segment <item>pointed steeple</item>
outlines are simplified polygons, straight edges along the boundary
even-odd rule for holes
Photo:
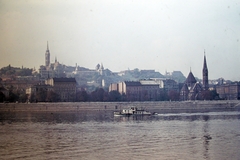
[[[47,49],[45,53],[45,65],[47,68],[50,64],[50,54],[48,42],[47,40]]]
[[[45,51],[49,51],[49,47],[48,42],[47,40],[47,50]]]
[[[202,73],[203,77],[203,88],[204,90],[208,90],[209,89],[208,78],[208,71],[206,59],[205,49],[204,52],[204,60]]]
[[[203,69],[207,69],[206,57],[205,50],[204,51],[204,60]]]

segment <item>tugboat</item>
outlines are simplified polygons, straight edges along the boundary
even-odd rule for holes
[[[150,112],[143,109],[139,109],[136,107],[131,107],[128,109],[124,109],[120,111],[116,112],[114,112],[114,116],[124,116],[139,115],[151,115],[151,114]]]

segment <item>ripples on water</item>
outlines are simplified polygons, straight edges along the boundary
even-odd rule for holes
[[[1,140],[0,147],[0,158],[5,159],[98,159],[104,160],[109,159],[182,159],[239,159],[240,155],[239,151],[240,145],[240,112],[222,112],[200,113],[162,114],[156,116],[118,117],[114,117],[112,112],[108,111],[84,111],[86,112],[65,113],[67,112],[53,113],[46,112],[38,113],[19,112],[15,113],[0,113],[1,118],[0,133]]]

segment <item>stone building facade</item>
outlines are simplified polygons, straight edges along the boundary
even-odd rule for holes
[[[74,102],[76,99],[76,90],[77,84],[75,78],[52,78],[45,80],[45,84],[53,87],[53,91],[60,95],[60,97],[61,101],[66,102]]]
[[[58,95],[59,97],[59,101],[64,102],[74,102],[76,99],[76,92],[77,84],[75,78],[50,78],[46,80],[45,79],[45,84],[41,84],[33,85],[26,90],[26,94],[28,95],[29,100],[31,99],[35,99],[31,101],[40,101],[40,100],[37,99],[37,95],[38,93],[43,91],[46,93],[52,91]],[[41,101],[44,101],[45,101],[45,99],[41,99]]]
[[[160,88],[167,92],[168,93],[172,91],[179,92],[179,85],[175,80],[167,78],[168,79],[163,79],[153,78],[154,81],[158,84],[159,84],[159,88]]]
[[[240,82],[237,82],[228,84],[217,85],[216,87],[216,91],[219,95],[219,98],[227,100],[240,100]]]
[[[25,77],[25,78],[16,77],[13,79],[9,79],[1,82],[1,85],[5,87],[3,88],[7,88],[7,92],[10,92],[10,90],[14,93],[22,94],[26,93],[26,89],[34,85],[39,83],[40,82],[36,79],[29,77],[30,78]]]
[[[125,95],[127,100],[130,101],[142,101],[157,100],[159,93],[160,89],[158,84],[143,84],[139,82],[141,81],[125,81],[115,84],[110,84],[109,88],[109,92],[114,91],[118,91],[121,95]]]
[[[26,93],[28,96],[28,101],[31,102],[38,102],[45,101],[46,99],[46,97],[48,92],[53,91],[53,87],[49,85],[43,84],[35,84],[37,85],[32,85],[32,86],[26,89]],[[40,94],[40,92],[44,92],[47,94],[40,96],[42,97],[38,97],[38,94]]]

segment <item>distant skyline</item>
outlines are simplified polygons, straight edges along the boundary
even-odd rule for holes
[[[25,67],[38,69],[40,65],[45,65],[45,59],[44,58],[48,40],[51,57],[51,64],[57,58],[60,63],[71,66],[75,66],[76,62],[79,66],[94,69],[97,64],[103,63],[104,67],[109,69],[114,72],[130,69],[139,68],[140,70],[147,69],[153,69],[163,74],[167,71],[181,71],[186,77],[191,69],[195,77],[202,78],[203,59],[205,51],[209,73],[209,79],[221,78],[240,81],[240,74],[238,70],[240,66],[240,2],[237,0],[204,0],[200,1],[194,0],[170,0],[166,1],[146,0],[72,0],[68,1],[62,0],[17,0],[19,1],[0,0],[0,57],[0,68],[10,64],[17,67]]]

